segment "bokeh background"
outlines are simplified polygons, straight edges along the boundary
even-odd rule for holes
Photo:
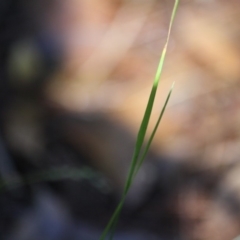
[[[76,239],[85,240],[98,239],[121,194],[128,169],[138,129],[140,125],[162,49],[165,43],[172,9],[174,1],[160,0],[104,0],[100,1],[90,0],[36,0],[32,1],[20,0],[2,1],[0,8],[0,52],[1,100],[0,173],[2,184],[0,195],[0,239],[14,240],[47,239]],[[116,235],[117,240],[133,239],[230,240],[240,235],[240,167],[239,163],[240,151],[240,94],[240,67],[239,24],[240,2],[236,0],[181,0],[174,24],[149,130],[153,128],[173,81],[176,85],[147,159],[128,197],[125,210]]]

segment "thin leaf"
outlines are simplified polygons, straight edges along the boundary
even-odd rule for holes
[[[142,155],[135,170],[135,175],[136,175],[140,168],[148,152],[154,137],[159,125],[159,123],[160,123],[164,113],[169,100],[172,93],[172,91],[174,87],[175,81],[172,85],[170,90],[166,99],[163,107],[156,123],[154,129],[151,134],[146,146]]]
[[[165,58],[168,45],[171,31],[173,22],[175,17],[179,1],[180,0],[175,0],[175,3],[173,9],[169,26],[168,33],[165,45],[162,52],[159,63],[154,80],[152,88],[142,122],[139,130],[130,168],[124,189],[123,195],[120,201],[109,222],[101,235],[100,240],[104,240],[110,231],[111,233],[110,239],[113,239],[113,233],[125,200],[127,194],[132,183],[134,177],[141,165],[144,157],[146,155],[152,141],[151,137],[140,160],[139,158],[145,137],[154,102],[161,75]],[[164,112],[167,103],[171,94],[171,89],[169,95],[160,115],[159,120],[155,126],[156,129],[160,121]],[[154,137],[156,130],[154,127],[153,132],[151,136]]]

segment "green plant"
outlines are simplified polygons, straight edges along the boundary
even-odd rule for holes
[[[169,92],[157,121],[153,130],[148,140],[145,148],[143,150],[143,144],[148,126],[151,115],[154,102],[161,75],[165,58],[168,45],[173,22],[175,17],[179,1],[180,0],[176,0],[173,8],[170,22],[168,30],[168,33],[165,45],[162,52],[159,63],[154,80],[151,92],[148,101],[146,109],[139,129],[134,151],[131,163],[124,190],[121,199],[112,216],[102,234],[99,240],[105,240],[108,235],[110,240],[113,239],[114,233],[125,199],[135,177],[143,162],[147,154],[158,127],[163,115],[172,92],[174,86],[174,82]]]
[[[110,189],[107,183],[98,172],[95,171],[88,167],[76,168],[65,166],[62,167],[53,167],[49,169],[40,171],[33,172],[24,176],[21,176],[21,178],[17,176],[13,176],[6,181],[2,180],[0,180],[0,193],[5,190],[8,189],[14,189],[24,185],[32,185],[41,182],[47,182],[45,181],[52,182],[62,180],[69,179],[74,181],[87,180],[96,188],[97,188],[101,191],[105,191]]]

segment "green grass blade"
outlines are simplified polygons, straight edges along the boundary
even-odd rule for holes
[[[160,123],[164,113],[169,100],[173,89],[174,87],[174,83],[173,83],[166,99],[163,107],[160,114],[156,124],[153,131],[150,136],[150,138],[146,146],[138,164],[135,170],[134,177],[135,177],[143,162],[147,154],[153,139]],[[117,223],[120,212],[118,208],[115,215],[114,213],[113,221],[110,221],[110,226],[108,227],[112,226],[114,229],[112,230],[109,238],[110,240],[113,239],[113,235],[116,225],[116,221]],[[125,200],[126,196],[127,195],[123,195],[123,197],[121,200],[121,205],[122,207]],[[114,220],[115,217],[115,222]]]
[[[165,61],[166,53],[170,37],[170,35],[173,23],[176,13],[179,2],[179,0],[175,0],[175,3],[173,9],[169,26],[168,33],[165,45],[161,55],[160,59],[156,73],[153,84],[152,88],[147,105],[141,125],[138,134],[135,148],[133,156],[131,163],[130,171],[129,172],[124,191],[124,193],[127,193],[131,184],[135,170],[136,165],[138,161],[139,156],[144,140],[149,122],[157,90],[162,72],[164,61]]]
[[[134,177],[136,175],[140,168],[148,152],[154,137],[160,123],[164,113],[169,100],[172,93],[172,91],[174,87],[175,81],[172,85],[170,90],[168,94],[163,107],[157,121],[153,130],[148,141],[146,146],[140,159],[136,168],[135,169],[135,173]]]
[[[171,95],[174,85],[175,84],[173,84],[169,92],[165,102],[158,119],[153,131],[141,157],[139,162],[135,170],[134,177],[135,177],[143,162],[147,154],[151,144],[156,132],[163,115],[165,111],[166,107]],[[120,203],[118,206],[109,222],[109,223],[104,232],[103,237],[105,238],[109,232],[111,232],[109,238],[111,240],[113,239],[114,229],[115,231],[116,226],[120,213],[122,207],[124,203],[126,197],[126,193],[121,199]]]
[[[137,171],[140,167],[143,161],[143,157],[146,155],[152,141],[151,137],[153,138],[163,114],[172,91],[172,88],[170,91],[157,123],[155,127],[148,143],[140,160],[139,158],[145,137],[154,102],[161,75],[168,45],[172,26],[176,13],[179,2],[179,0],[175,0],[175,3],[173,9],[169,26],[168,33],[165,45],[162,52],[156,73],[151,91],[147,105],[141,125],[139,130],[130,168],[124,189],[123,195],[120,201],[109,222],[101,235],[100,240],[105,240],[106,236],[111,233],[110,239],[113,239],[113,228],[115,228],[117,222],[125,200],[127,194],[131,186],[134,177]]]
[[[100,240],[105,240],[105,239],[110,232],[111,232],[111,229],[114,225],[115,227],[116,222],[115,222],[118,218],[124,203],[126,195],[123,195],[123,196],[121,200],[115,210],[112,216],[104,230],[100,238]]]
[[[53,182],[56,181],[69,179],[74,181],[89,180],[93,185],[95,187],[101,190],[109,188],[109,187],[107,183],[103,178],[102,180],[101,174],[98,173],[94,171],[90,168],[89,167],[75,168],[63,166],[64,167],[56,167],[46,170],[38,171],[21,177],[21,179],[14,177],[10,178],[6,183],[6,181],[0,180],[0,193],[8,188],[13,189],[26,185],[32,185],[41,182],[45,182],[49,181]]]

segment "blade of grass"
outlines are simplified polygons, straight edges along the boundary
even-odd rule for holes
[[[115,228],[117,221],[125,200],[127,194],[131,185],[136,172],[136,167],[142,165],[138,163],[139,157],[144,140],[152,111],[153,106],[156,94],[160,79],[163,67],[164,62],[169,41],[173,22],[175,17],[179,1],[180,0],[175,0],[175,3],[173,9],[169,26],[168,33],[165,45],[162,52],[156,73],[153,84],[152,88],[147,105],[139,130],[133,156],[132,159],[130,168],[126,182],[124,190],[123,195],[117,207],[102,234],[100,237],[100,240],[104,240],[109,233],[113,227]],[[140,162],[143,161],[141,157]],[[154,132],[153,136],[156,134]],[[112,234],[111,235],[111,240],[112,238]]]
[[[173,22],[175,17],[177,8],[178,6],[179,0],[175,0],[175,3],[173,9],[169,26],[168,33],[165,45],[161,55],[159,63],[156,74],[154,80],[152,88],[147,105],[140,127],[138,134],[136,143],[133,156],[131,163],[130,169],[126,183],[124,190],[124,193],[127,193],[132,182],[135,168],[139,157],[146,133],[154,102],[157,90],[162,72],[164,62],[169,41]]]
[[[136,176],[149,150],[151,144],[162,118],[171,95],[172,91],[174,87],[174,82],[169,92],[165,102],[158,119],[153,131],[150,136],[150,138],[138,163],[136,169],[135,167],[134,177]],[[111,222],[111,227],[109,239],[112,240],[113,238],[113,236],[117,223],[120,213],[121,209],[116,209],[116,214],[114,214],[113,219],[114,220],[109,222]],[[126,191],[126,193],[121,200],[121,207],[123,206],[127,193]]]
[[[167,49],[169,42],[172,26],[176,13],[177,8],[178,6],[179,0],[175,0],[175,2],[171,16],[171,18],[169,26],[168,33],[165,45],[161,55],[159,63],[156,74],[154,80],[152,88],[147,105],[140,128],[138,134],[135,148],[133,156],[131,163],[130,169],[126,183],[124,191],[124,193],[127,193],[131,184],[133,177],[137,161],[139,157],[146,133],[152,111],[153,106],[157,90],[162,72],[163,66],[165,59]]]
[[[7,189],[8,188],[12,189],[17,188],[24,185],[30,185],[41,182],[52,181],[50,182],[57,181],[67,179],[74,180],[72,181],[85,180],[93,180],[91,181],[95,187],[100,188],[102,184],[106,188],[108,183],[101,179],[101,175],[96,172],[95,172],[88,167],[76,168],[66,167],[62,166],[64,167],[56,167],[51,169],[39,171],[23,176],[22,177],[20,181],[19,178],[13,177],[11,178],[7,181],[0,180],[0,192]],[[96,182],[99,184],[94,184],[94,182]]]
[[[158,127],[166,108],[168,102],[170,98],[174,85],[174,83],[173,83],[171,88],[166,99],[163,107],[160,114],[156,124],[153,131],[150,136],[150,138],[146,146],[138,164],[135,170],[134,177],[135,177],[143,162],[147,154]],[[109,222],[109,226],[108,230],[106,227],[106,232],[110,234],[109,238],[110,240],[113,239],[114,230],[115,230],[120,213],[121,209],[123,206],[127,193],[126,191],[126,194],[123,195],[119,204],[111,218]],[[106,238],[106,235],[105,236]]]
[[[163,107],[156,123],[154,128],[152,132],[145,148],[141,157],[135,170],[134,176],[136,176],[136,175],[140,168],[148,152],[154,137],[160,123],[164,113],[169,100],[172,93],[172,91],[174,87],[175,81],[172,85],[170,90],[168,94]]]

